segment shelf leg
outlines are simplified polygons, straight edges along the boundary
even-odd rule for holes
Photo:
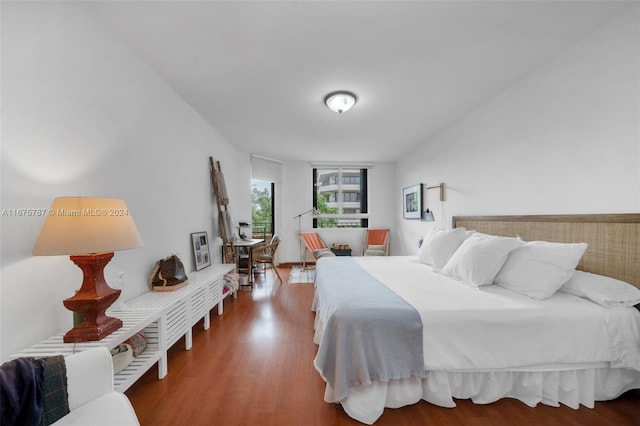
[[[163,354],[160,358],[158,362],[158,379],[161,380],[168,374],[167,353],[165,350]]]
[[[186,332],[185,337],[185,350],[190,350],[192,346],[192,330],[191,328]]]
[[[205,316],[204,317],[204,330],[208,330],[210,327],[210,312],[207,312]]]

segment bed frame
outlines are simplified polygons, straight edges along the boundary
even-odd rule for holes
[[[576,269],[612,277],[630,283],[640,289],[640,214],[588,214],[586,215],[537,215],[515,216],[453,216],[453,227],[463,227],[467,229],[494,235],[513,237],[517,236],[526,241],[538,240],[569,243],[582,242],[588,243],[588,249]]]

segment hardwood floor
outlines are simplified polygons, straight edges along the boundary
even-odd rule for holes
[[[281,267],[282,285],[271,271],[259,277],[253,289],[239,290],[238,299],[226,298],[223,316],[212,315],[211,328],[203,332],[201,323],[194,327],[193,349],[184,351],[184,338],[169,351],[169,373],[165,379],[157,381],[157,371],[154,367],[126,392],[132,403],[142,425],[259,425],[263,426],[328,425],[357,425],[362,424],[347,416],[339,405],[323,402],[324,383],[312,365],[317,346],[312,342],[314,317],[310,309],[314,287],[310,284],[287,284],[289,269]],[[533,409],[518,401],[506,399],[487,405],[477,405],[465,400],[457,401],[458,407],[453,409],[441,408],[422,401],[412,406],[387,410],[375,425],[493,425],[528,425],[623,426],[640,425],[640,391],[634,390],[613,401],[596,403],[595,409],[582,408],[574,410],[564,406],[556,408],[540,405]]]

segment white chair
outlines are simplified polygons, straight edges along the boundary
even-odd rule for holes
[[[107,426],[120,425],[140,425],[135,412],[127,396],[114,390],[112,357],[109,351],[102,346],[73,354],[65,358],[67,374],[67,385],[70,413],[52,424],[56,426],[77,425]]]

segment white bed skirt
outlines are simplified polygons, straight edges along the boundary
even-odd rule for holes
[[[573,370],[516,372],[453,372],[431,371],[425,379],[413,378],[394,380],[387,382],[375,382],[370,385],[352,387],[347,398],[341,401],[335,401],[332,388],[327,384],[324,397],[326,402],[339,402],[349,416],[365,424],[373,424],[382,414],[385,408],[397,408],[416,403],[421,399],[439,406],[452,408],[456,406],[453,398],[462,399],[469,399],[478,404],[487,404],[503,398],[515,398],[533,408],[539,403],[551,406],[557,406],[561,403],[575,409],[582,405],[593,409],[594,402],[614,399],[626,391],[632,389],[640,388],[640,371],[625,369],[615,369],[602,366],[598,367]]]

